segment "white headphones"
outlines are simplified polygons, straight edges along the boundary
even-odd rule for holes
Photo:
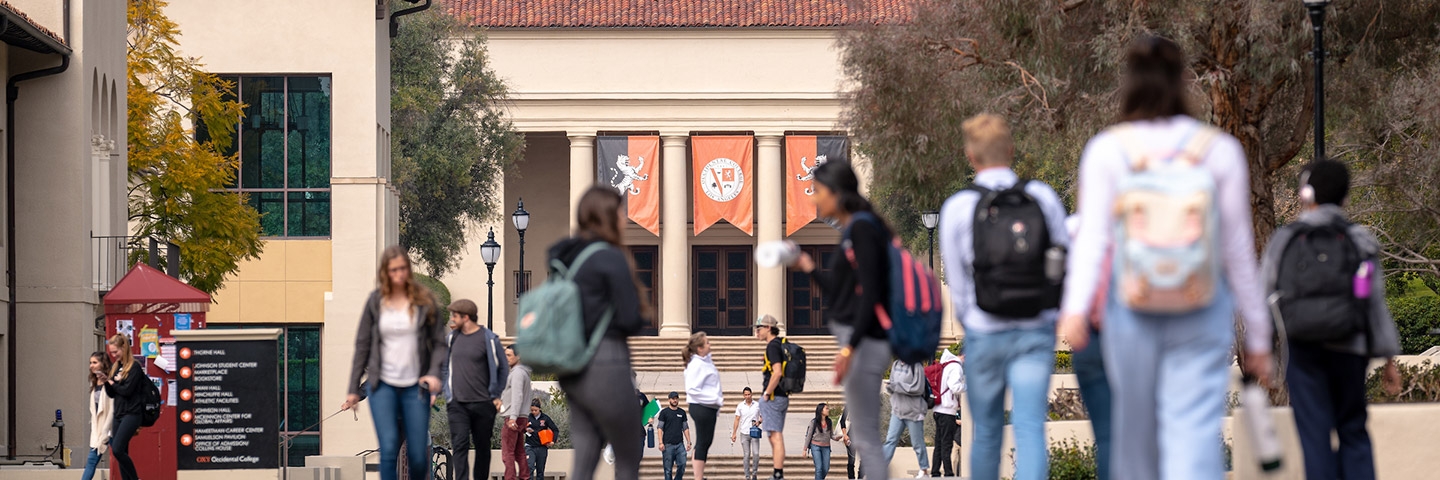
[[[1313,187],[1307,183],[1311,172],[1307,171],[1302,173],[1300,180],[1300,187],[1298,193],[1299,198],[1303,203],[1315,205],[1315,193]]]

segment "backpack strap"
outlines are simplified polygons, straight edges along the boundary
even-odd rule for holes
[[[551,268],[562,276],[567,280],[573,280],[573,278],[583,264],[594,254],[610,246],[607,242],[595,242],[589,245],[584,249],[580,253],[568,266],[558,259],[554,259],[551,263]]]
[[[1114,126],[1110,130],[1119,141],[1126,163],[1132,171],[1142,171],[1148,169],[1154,156],[1145,146],[1145,143],[1132,124],[1127,123]],[[1214,127],[1200,123],[1182,137],[1176,158],[1192,166],[1197,166],[1203,163],[1204,157],[1221,132]]]
[[[1193,166],[1197,166],[1203,163],[1205,156],[1221,132],[1217,128],[1204,124],[1200,124],[1188,137],[1180,151],[1179,159],[1187,162]]]

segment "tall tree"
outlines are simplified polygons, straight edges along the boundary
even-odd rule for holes
[[[440,9],[431,9],[405,18],[404,24],[391,46],[392,116],[393,133],[392,142],[394,180],[400,192],[400,243],[416,253],[430,275],[439,278],[459,264],[470,227],[495,216],[501,205],[496,193],[505,169],[522,157],[524,139],[505,117],[501,107],[507,92],[504,84],[489,66],[484,36]]]
[[[177,244],[181,252],[180,276],[193,286],[211,294],[220,288],[226,276],[237,270],[239,260],[257,257],[261,251],[259,213],[247,205],[243,196],[222,190],[235,176],[239,158],[223,153],[223,147],[231,143],[243,105],[226,96],[235,86],[206,71],[197,58],[180,55],[176,50],[179,27],[162,13],[167,3],[161,0],[128,0],[127,105],[129,196],[129,211],[136,238],[152,237]],[[207,134],[196,138],[195,125],[199,125]]]

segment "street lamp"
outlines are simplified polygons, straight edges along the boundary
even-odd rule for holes
[[[934,234],[935,230],[938,226],[940,213],[932,210],[922,213],[921,217],[924,225],[928,231],[929,241],[929,267],[934,270]]]
[[[500,255],[501,245],[495,241],[492,227],[488,234],[488,238],[481,246],[481,255],[483,260],[487,267],[488,273],[487,285],[489,292],[487,307],[487,329],[493,330],[493,272]]]
[[[512,221],[519,235],[519,279],[517,282],[517,296],[528,291],[528,276],[526,273],[524,258],[525,250],[525,233],[528,227],[530,215],[523,207],[523,198],[520,198],[516,210],[512,215]]]
[[[1325,11],[1331,0],[1302,0],[1308,11],[1314,35],[1314,44],[1312,52],[1314,67],[1314,161],[1325,160],[1324,139],[1325,132],[1324,128],[1323,63],[1325,55],[1323,44],[1323,30]]]

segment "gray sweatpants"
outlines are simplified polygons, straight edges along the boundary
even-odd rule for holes
[[[560,386],[566,395],[570,408],[571,439],[575,454],[572,477],[577,480],[592,480],[602,452],[607,442],[612,445],[615,456],[615,480],[637,480],[643,451],[644,431],[641,422],[642,407],[638,401],[628,346],[623,340],[603,338],[588,368],[580,374],[560,379]]]
[[[757,477],[758,473],[760,454],[760,445],[761,439],[749,437],[747,429],[746,434],[741,438],[742,458],[742,463],[745,476],[747,479]]]
[[[852,352],[849,370],[843,386],[850,427],[851,442],[861,461],[868,480],[888,480],[889,463],[884,454],[880,428],[881,387],[884,375],[892,360],[892,354],[888,341],[865,337]],[[851,333],[849,327],[832,323],[832,331],[842,346],[848,343]]]

